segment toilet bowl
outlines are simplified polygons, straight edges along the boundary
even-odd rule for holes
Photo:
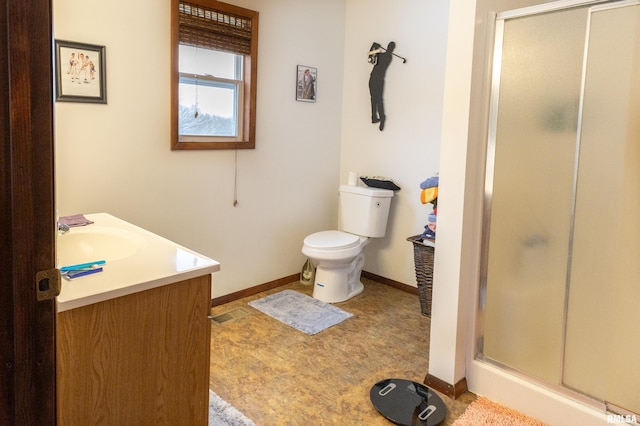
[[[341,226],[340,230],[332,230],[313,233],[304,239],[302,251],[316,266],[316,270],[313,294],[314,298],[329,303],[343,302],[361,293],[364,288],[360,277],[365,260],[364,251],[371,238],[379,238],[385,235],[391,199],[393,191],[382,189],[343,185],[340,189],[339,217]]]
[[[334,230],[316,232],[308,236],[304,240],[302,251],[316,266],[316,272],[314,285],[313,298],[329,303],[335,303],[347,300],[361,293],[364,287],[360,280],[360,276],[364,262],[364,249],[369,242],[369,238]]]

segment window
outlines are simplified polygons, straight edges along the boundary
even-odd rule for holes
[[[171,148],[177,150],[255,148],[256,89],[258,30],[258,12],[211,0],[172,0],[172,137]]]

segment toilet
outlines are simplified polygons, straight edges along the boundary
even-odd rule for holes
[[[371,238],[379,238],[385,236],[391,200],[394,194],[392,190],[345,185],[339,187],[339,230],[322,231],[309,235],[304,239],[302,251],[317,267],[315,277],[313,297],[324,302],[333,303],[345,301],[361,293],[364,287],[360,280],[360,276],[364,263],[364,251]]]

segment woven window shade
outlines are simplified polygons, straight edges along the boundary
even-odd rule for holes
[[[199,5],[180,1],[179,6],[179,43],[184,45],[217,50],[244,55],[251,55],[251,20],[246,18]]]

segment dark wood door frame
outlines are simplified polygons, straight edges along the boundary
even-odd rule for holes
[[[0,277],[0,425],[55,425],[55,302],[51,300],[38,302],[36,295],[36,272],[55,268],[53,119],[52,36],[51,0],[0,0],[0,186],[0,259],[2,266]]]

